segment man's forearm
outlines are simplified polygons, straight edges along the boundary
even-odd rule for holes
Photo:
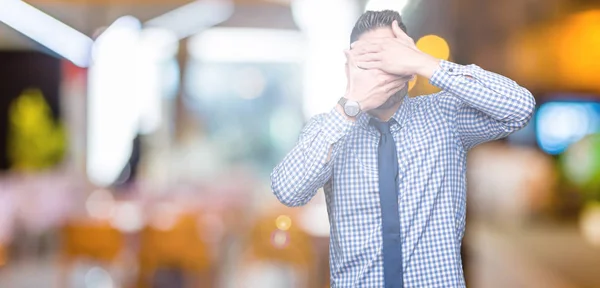
[[[535,99],[529,91],[508,78],[492,72],[487,71],[475,65],[469,65],[465,66],[446,61],[441,61],[439,69],[434,73],[430,79],[430,83],[450,93],[461,100],[465,104],[475,109],[480,111],[498,121],[509,122],[517,122],[524,125],[529,119],[535,107]]]
[[[298,143],[279,165],[271,172],[271,185],[273,192],[280,202],[287,206],[302,206],[312,199],[318,189],[326,183],[331,176],[332,166],[332,160],[342,143],[344,138],[354,123],[347,120],[333,108],[328,114],[320,115],[313,118],[303,131]]]
[[[481,143],[502,138],[524,127],[532,117],[535,107],[535,100],[530,92],[513,81],[505,77],[482,69],[475,65],[465,66],[446,61],[440,61],[440,67],[430,79],[430,83],[444,90],[436,99],[441,112],[446,115],[448,120],[455,128],[465,149],[468,150]]]

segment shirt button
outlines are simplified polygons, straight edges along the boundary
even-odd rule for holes
[[[453,68],[449,68],[448,71],[450,72],[454,72],[454,69]]]

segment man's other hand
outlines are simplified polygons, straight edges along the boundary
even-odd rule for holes
[[[387,73],[405,77],[411,76],[417,74],[427,78],[430,78],[439,66],[439,60],[419,50],[416,46],[413,39],[411,38],[399,28],[398,24],[395,20],[392,25],[392,30],[395,36],[394,38],[382,38],[356,41],[352,45],[351,53],[357,66],[361,68],[370,70],[374,69],[383,71]]]
[[[378,107],[387,101],[389,97],[402,89],[407,83],[410,77],[402,77],[384,72],[377,69],[371,69],[367,70],[357,67],[354,57],[350,51],[345,51],[347,59],[346,67],[346,71],[348,82],[345,98],[359,102],[361,110],[365,112]]]

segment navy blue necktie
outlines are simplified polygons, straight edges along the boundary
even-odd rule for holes
[[[385,288],[403,288],[402,252],[398,200],[398,165],[396,145],[390,130],[391,122],[380,122],[375,119],[371,119],[370,123],[380,132],[381,136],[378,149],[378,164],[379,186],[380,202],[382,217],[383,258],[384,278]]]

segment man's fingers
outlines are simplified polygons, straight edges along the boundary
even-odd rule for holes
[[[404,84],[404,85],[396,87],[396,88],[389,92],[392,95],[402,90],[407,84]]]
[[[379,69],[381,66],[381,62],[379,61],[369,61],[365,62],[357,62],[356,64],[359,68],[367,70],[372,69]]]
[[[392,24],[392,30],[396,38],[402,38],[404,34],[405,35],[404,31],[400,28],[398,23],[397,20],[394,20]]]
[[[392,24],[392,30],[396,38],[405,39],[410,38],[399,26],[398,22],[395,19]]]
[[[403,78],[394,78],[393,80],[381,86],[382,89],[387,93],[391,92],[392,91],[397,91],[403,88],[406,84],[407,83],[405,79]]]
[[[395,19],[392,24],[392,30],[395,36],[395,38],[399,40],[407,45],[412,46],[414,46],[414,40],[403,31],[399,26],[398,22]]]
[[[407,79],[403,77],[399,77],[394,79],[388,83],[394,86],[403,86],[403,84],[407,82]]]
[[[403,81],[398,81],[393,83],[395,84],[390,90],[386,91],[391,94],[395,94],[397,92],[401,90],[407,85],[408,85],[407,82]]]
[[[358,40],[352,43],[351,46],[352,50],[355,50],[353,49],[362,45],[375,44],[381,44],[387,42],[391,39],[394,39],[392,38],[371,38],[367,40]]]
[[[408,75],[406,76],[399,76],[402,81],[408,82],[414,79],[416,77],[413,75]]]
[[[376,53],[382,51],[382,46],[380,41],[374,42],[376,41],[358,41],[360,42],[355,42],[355,44],[353,44],[351,52],[356,56],[369,53]]]
[[[361,62],[367,62],[378,61],[383,60],[380,58],[382,58],[380,53],[367,53],[363,54],[354,56],[354,59],[356,63]]]
[[[381,38],[365,40],[357,41],[352,44],[352,52],[356,55],[360,55],[368,53],[375,53],[384,51],[388,47],[399,44],[414,49],[415,47],[414,41],[409,36],[405,35],[398,38]]]

